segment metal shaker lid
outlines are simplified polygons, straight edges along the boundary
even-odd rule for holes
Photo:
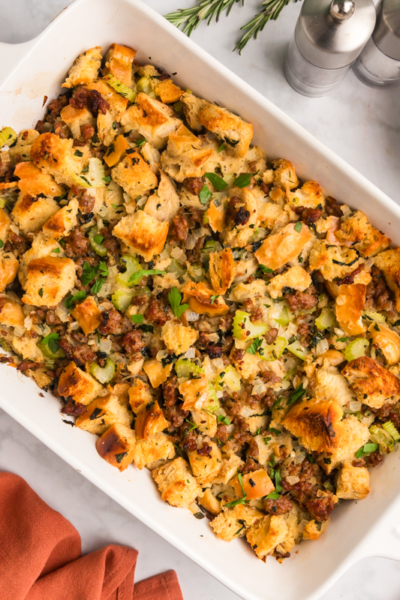
[[[377,8],[377,23],[373,35],[373,39],[378,48],[386,55],[396,60],[400,60],[400,0],[381,0]]]
[[[372,34],[376,20],[376,12],[373,0],[305,0],[295,29],[295,39],[299,50],[305,59],[314,65],[322,68],[333,69],[349,65],[356,59]]]

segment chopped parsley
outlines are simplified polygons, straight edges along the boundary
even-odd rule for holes
[[[219,295],[212,295],[210,299],[211,300],[211,304],[215,304],[214,303],[219,297]]]
[[[76,150],[74,154],[75,156],[79,157],[83,157],[83,152],[82,152],[78,150]]]
[[[229,419],[225,416],[220,414],[219,416],[218,414],[218,423],[222,423],[226,425],[230,425],[231,423]]]
[[[218,191],[220,191],[224,190],[227,186],[228,185],[220,176],[215,173],[206,173],[205,176],[212,184]]]
[[[300,221],[298,221],[295,225],[294,229],[299,233],[301,232],[302,228],[302,222]]]
[[[66,308],[70,308],[76,303],[86,298],[86,292],[82,290],[83,291],[78,291],[76,295],[71,295],[65,300],[65,304]]]
[[[199,194],[199,197],[201,204],[206,204],[212,195],[206,183],[201,190]]]
[[[168,299],[173,313],[179,319],[185,311],[189,309],[189,304],[181,304],[182,296],[178,289],[175,287],[171,289],[168,295]]]
[[[237,187],[242,188],[246,187],[250,185],[251,181],[252,174],[250,173],[243,173],[240,175],[234,180],[233,185]]]
[[[269,274],[274,272],[273,269],[270,268],[262,264],[259,264],[258,268],[262,273]]]
[[[139,283],[144,276],[158,275],[162,275],[166,273],[163,271],[155,269],[150,269],[152,270],[140,270],[132,274],[129,279],[129,283]]]
[[[246,352],[250,354],[255,355],[261,347],[262,345],[262,341],[260,338],[256,337],[253,341],[249,348],[247,348]]]
[[[218,153],[219,153],[224,150],[226,146],[225,145],[223,142],[219,147],[218,149]]]
[[[364,456],[376,451],[378,448],[378,444],[376,443],[367,443],[356,452],[355,455],[357,459],[363,458]]]
[[[48,346],[50,350],[53,354],[56,354],[59,349],[59,346],[57,342],[59,338],[60,337],[58,333],[54,332],[49,334],[42,339],[42,344],[44,344]]]
[[[245,492],[244,493],[243,483],[243,479],[242,474],[238,472],[237,476],[240,484],[242,493],[242,497],[237,500],[231,502],[226,504],[225,507],[232,508],[240,504],[245,504],[247,496]]]
[[[290,394],[289,395],[288,406],[290,407],[291,406],[299,400],[305,395],[307,390],[305,389],[304,388],[302,383]]]

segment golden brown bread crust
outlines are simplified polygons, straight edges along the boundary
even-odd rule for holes
[[[27,278],[24,286],[25,293],[21,300],[26,304],[31,304],[37,306],[44,306],[53,307],[57,305],[70,290],[74,287],[76,276],[76,265],[73,260],[66,258],[58,258],[51,256],[46,256],[41,258],[37,258],[30,261],[27,268]]]
[[[350,386],[355,392],[359,400],[368,406],[378,409],[385,404],[394,404],[400,400],[400,379],[383,367],[373,359],[367,356],[363,356],[349,362],[345,367],[342,372],[348,381]]]
[[[0,253],[0,292],[3,292],[6,288],[15,278],[17,274],[19,265],[18,261],[12,253]]]
[[[234,278],[235,266],[232,250],[228,248],[218,252],[211,253],[209,265],[210,277],[213,288],[216,294],[225,294],[232,283]]]
[[[77,320],[85,335],[88,335],[96,330],[101,323],[101,312],[95,300],[91,295],[86,298],[71,311],[72,316]]]
[[[137,211],[134,215],[130,215],[121,219],[113,229],[113,234],[130,248],[148,261],[152,260],[154,256],[160,254],[164,246],[167,237],[169,226],[169,222],[161,222],[148,215],[143,211]]]
[[[302,224],[300,232],[296,231],[294,223],[289,223],[277,233],[268,237],[261,246],[255,253],[258,262],[274,271],[282,267],[288,262],[294,260],[301,252],[306,245],[311,239],[311,233],[307,225]]]
[[[161,432],[167,428],[169,424],[164,415],[157,401],[155,401],[147,404],[142,407],[137,414],[135,425],[135,431],[137,439],[146,439],[155,434]]]
[[[40,194],[51,197],[58,196],[62,196],[64,192],[63,188],[55,182],[54,178],[50,174],[43,172],[30,161],[25,161],[17,164],[15,168],[14,174],[19,177],[18,186],[20,190],[23,194],[28,194],[32,196],[36,196]]]
[[[336,300],[336,317],[345,334],[350,336],[359,335],[365,332],[366,328],[362,321],[362,311],[364,310],[366,294],[366,285],[358,283],[348,285],[346,284],[339,286],[339,294]]]
[[[129,428],[118,423],[114,423],[110,428],[103,433],[103,435],[96,440],[96,449],[99,455],[103,458],[110,464],[116,467],[121,471],[125,470],[134,459],[136,438],[133,431]]]
[[[102,387],[94,378],[77,367],[73,361],[63,371],[60,376],[58,384],[58,393],[65,398],[71,397],[75,402],[87,405],[99,394],[102,389]]]

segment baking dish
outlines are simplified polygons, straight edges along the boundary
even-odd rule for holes
[[[300,177],[317,179],[326,192],[356,208],[364,208],[373,223],[400,245],[399,219],[400,208],[365,179],[260,95],[199,48],[156,13],[137,0],[78,0],[69,7],[36,39],[31,42],[15,46],[0,44],[0,127],[8,125],[18,129],[34,126],[43,111],[44,96],[52,98],[59,93],[59,87],[73,59],[85,49],[100,44],[105,49],[113,42],[131,45],[139,50],[137,57],[142,63],[148,59],[170,73],[176,72],[177,83],[236,112],[255,124],[255,143],[262,147],[270,158],[282,157],[292,160]],[[266,565],[255,558],[250,549],[239,540],[229,544],[215,538],[205,520],[198,521],[188,512],[177,510],[161,502],[149,473],[130,468],[122,474],[103,461],[95,451],[93,436],[63,423],[58,402],[49,394],[39,395],[39,390],[32,381],[6,366],[1,366],[0,406],[47,445],[97,486],[243,598],[250,600],[289,600],[317,599],[351,564],[364,557],[377,555],[400,559],[400,528],[396,530],[397,516],[400,511],[399,453],[390,455],[383,466],[372,472],[372,493],[356,507],[348,502],[337,509],[326,533],[316,544],[303,543],[282,566],[271,558]]]

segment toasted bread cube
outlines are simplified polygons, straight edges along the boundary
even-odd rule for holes
[[[369,329],[374,346],[380,349],[385,357],[388,364],[391,365],[396,365],[400,360],[400,337],[396,332],[381,324],[377,325],[372,323]]]
[[[49,174],[42,171],[30,161],[18,163],[15,168],[14,174],[19,177],[18,186],[23,195],[30,195],[35,197],[42,193],[47,197],[61,196],[64,192],[63,188],[57,184],[53,177]]]
[[[135,431],[137,439],[147,439],[151,436],[164,430],[168,427],[169,423],[165,418],[162,410],[156,400],[147,404],[141,408],[137,415],[135,423]]]
[[[193,474],[196,478],[199,484],[203,486],[212,482],[217,475],[221,467],[222,461],[221,452],[215,442],[211,441],[207,441],[206,444],[211,447],[211,452],[206,455],[201,454],[196,450],[188,452],[188,457]]]
[[[213,483],[218,483],[226,485],[237,473],[239,469],[243,464],[243,462],[239,456],[233,452],[229,451],[229,453],[223,453],[222,458],[222,464],[217,476],[214,478]]]
[[[143,211],[138,211],[135,213],[122,218],[113,229],[113,234],[129,247],[133,251],[143,257],[146,261],[150,261],[156,256],[162,252],[168,232],[169,226],[168,222],[161,222],[148,215]]]
[[[42,227],[50,217],[56,213],[59,209],[58,204],[51,198],[34,197],[29,195],[20,195],[20,196],[13,208],[11,215],[14,221],[24,233],[28,233],[36,231]]]
[[[216,516],[221,513],[221,504],[219,500],[215,497],[209,488],[204,491],[203,496],[199,500],[199,504],[207,511],[211,514]]]
[[[175,85],[172,79],[166,79],[157,83],[156,88],[156,93],[160,98],[162,103],[169,104],[174,103],[178,101],[185,92]]]
[[[261,246],[255,253],[255,255],[259,263],[275,271],[283,266],[290,261],[295,260],[312,238],[311,233],[307,225],[302,224],[301,230],[297,232],[295,223],[290,223],[275,234],[268,236]]]
[[[169,135],[167,149],[161,154],[161,166],[166,173],[178,182],[182,182],[189,177],[200,177],[209,171],[213,171],[218,157],[217,152],[218,148],[217,144],[213,145],[206,140],[201,140],[182,124],[175,132]]]
[[[172,369],[172,365],[168,364],[163,367],[162,363],[155,358],[153,359],[149,359],[143,364],[143,369],[148,377],[153,388],[157,388],[167,380],[169,376]]]
[[[339,230],[335,232],[336,238],[343,244],[350,244],[363,255],[367,257],[373,256],[390,246],[391,240],[372,226],[369,222],[367,216],[361,211],[357,211],[341,221]]]
[[[8,152],[11,158],[17,162],[17,157],[19,161],[30,161],[30,154],[32,145],[35,139],[40,135],[39,132],[33,129],[27,129],[20,132],[17,140],[16,144],[9,148]]]
[[[205,100],[199,99],[190,94],[185,93],[181,99],[184,105],[185,114],[191,127],[198,130],[203,126],[221,139],[235,156],[244,157],[249,149],[253,134],[253,125],[244,121],[239,117],[230,112],[226,109],[211,103]]]
[[[327,521],[322,522],[318,522],[318,523],[314,520],[309,521],[306,525],[303,534],[303,538],[306,540],[310,540],[315,541],[319,539],[319,538],[325,530],[329,522],[329,518]]]
[[[136,440],[133,460],[136,467],[141,470],[145,467],[151,469],[155,463],[157,463],[162,460],[169,460],[175,458],[175,447],[169,436],[164,433],[158,433],[146,439]]]
[[[175,187],[170,178],[161,171],[160,172],[160,181],[159,186],[155,193],[151,196],[149,198],[144,208],[144,212],[148,214],[158,221],[171,221],[178,213],[180,205],[180,201]]]
[[[136,378],[132,386],[128,389],[129,399],[129,403],[133,412],[137,415],[142,407],[148,404],[153,401],[153,397],[149,385],[138,378]]]
[[[400,248],[386,250],[378,255],[375,260],[375,266],[383,271],[387,284],[394,294],[396,301],[396,309],[400,312]]]
[[[210,254],[209,270],[210,274],[210,279],[214,290],[217,294],[221,295],[225,294],[232,283],[235,276],[235,264],[232,251],[230,247],[219,252],[214,252]]]
[[[286,191],[293,189],[298,187],[299,183],[295,170],[291,162],[282,158],[277,160],[273,161],[274,172],[273,173],[273,183],[281,188]]]
[[[325,366],[315,371],[315,386],[314,390],[315,396],[319,399],[327,401],[337,401],[341,406],[345,406],[349,402],[354,399],[354,395],[350,390],[345,377],[333,366]]]
[[[180,384],[178,389],[184,399],[184,403],[182,406],[183,410],[189,410],[200,411],[209,400],[209,389],[208,380],[205,375],[201,375],[201,377],[190,379]]]
[[[101,437],[96,440],[96,449],[99,455],[103,458],[110,464],[116,467],[121,471],[125,470],[133,460],[135,452],[135,446],[136,440],[134,432],[130,428],[118,423],[114,423],[111,427],[104,432]]]
[[[94,81],[98,78],[98,73],[101,66],[102,56],[102,49],[99,45],[84,52],[77,57],[69,71],[66,80],[61,86],[67,88],[72,88],[79,85],[86,85]]]
[[[135,130],[154,146],[157,149],[163,149],[167,143],[169,135],[174,132],[182,124],[181,120],[176,118],[172,109],[161,102],[143,93],[139,93],[134,104],[130,106],[121,119],[121,123],[126,131]]]
[[[87,146],[81,147],[78,155],[74,147],[72,139],[62,139],[56,135],[51,133],[44,133],[37,138],[32,145],[31,154],[32,160],[35,165],[46,173],[53,176],[56,182],[65,184],[70,187],[75,184],[74,176],[82,171],[88,161],[89,155]]]
[[[272,554],[278,545],[285,541],[288,533],[288,528],[285,517],[282,515],[268,515],[261,519],[246,531],[246,538],[249,543],[256,554],[261,560],[266,561],[267,556]]]
[[[72,199],[67,205],[60,209],[44,224],[42,229],[45,234],[58,240],[67,236],[78,223],[77,217],[79,206],[78,199]]]
[[[275,299],[282,295],[283,288],[290,288],[302,292],[312,285],[312,280],[309,274],[300,266],[296,266],[291,268],[290,268],[283,274],[275,276],[270,282],[268,287],[268,291],[271,297]]]
[[[335,434],[337,426],[343,415],[343,409],[338,403],[332,400],[326,401],[310,400],[297,403],[291,408],[283,420],[283,424],[286,429],[295,436],[301,440],[301,444],[309,451],[315,451],[320,452],[333,450],[336,446],[337,438]]]
[[[64,251],[62,247],[55,239],[47,237],[43,232],[39,232],[35,237],[32,243],[31,249],[24,253],[20,260],[20,267],[18,276],[22,286],[24,286],[26,281],[28,264],[34,259],[50,256],[57,257],[64,257]]]
[[[228,226],[223,234],[224,242],[230,246],[244,248],[254,233],[254,228],[258,223],[258,219],[257,208],[258,204],[256,199],[252,192],[246,188],[232,187],[229,192],[230,199],[235,199],[234,209],[231,212],[231,216],[228,220]],[[236,223],[236,216],[240,215],[240,211],[244,211],[249,214],[249,218],[244,225]]]
[[[15,278],[18,272],[19,262],[12,253],[5,253],[1,252],[0,255],[0,292],[2,292],[6,289],[7,285],[11,283]]]
[[[335,428],[335,446],[328,452],[324,452],[318,462],[328,475],[331,472],[341,464],[354,460],[356,451],[368,442],[370,434],[367,424],[360,422],[354,415],[350,415],[337,424]]]
[[[187,463],[183,458],[180,457],[152,471],[152,475],[157,485],[162,497],[163,501],[167,502],[172,506],[184,508],[188,508],[197,498],[202,495],[202,491],[196,480],[192,474]]]
[[[104,73],[105,75],[110,74],[115,77],[125,85],[132,88],[135,84],[133,76],[133,62],[137,51],[125,45],[119,45],[114,43],[110,47],[105,57],[105,66]]]
[[[199,332],[190,327],[186,327],[179,322],[177,322],[170,320],[162,327],[161,334],[161,340],[166,344],[167,349],[178,355],[183,354],[198,340]]]
[[[256,377],[260,370],[259,364],[260,360],[258,356],[245,352],[243,354],[238,352],[238,350],[243,350],[244,347],[242,343],[235,339],[235,344],[231,352],[230,357],[240,376],[245,380],[251,380]]]
[[[78,303],[72,312],[71,310],[71,315],[78,321],[79,325],[86,335],[94,332],[98,328],[101,323],[101,312],[95,300],[92,296],[88,296],[84,301],[79,304]]]
[[[383,367],[373,359],[369,357],[363,356],[349,362],[342,371],[350,386],[355,392],[358,400],[375,409],[379,409],[385,404],[396,404],[400,399],[400,379]]]
[[[229,542],[238,537],[243,537],[247,528],[249,528],[263,518],[263,513],[252,507],[240,504],[239,504],[232,508],[224,508],[222,512],[214,519],[210,522],[210,526],[218,538],[223,540]]]
[[[303,184],[302,188],[297,189],[293,192],[287,191],[287,200],[289,205],[294,209],[301,206],[305,208],[312,208],[323,207],[325,203],[321,187],[316,181],[309,181]]]
[[[369,492],[369,470],[365,467],[354,467],[350,462],[344,464],[338,475],[336,494],[338,498],[358,500],[365,498]]]
[[[242,479],[242,485],[237,475],[228,483],[233,487],[238,498],[243,498],[242,486],[247,499],[248,500],[256,500],[268,495],[276,489],[266,470],[261,468],[249,473],[245,474]]]
[[[76,426],[87,431],[94,434],[101,435],[111,426],[116,423],[123,425],[129,429],[132,420],[132,416],[125,405],[120,401],[118,397],[112,394],[106,396],[97,398],[88,405],[85,413],[77,418],[76,422]]]
[[[353,249],[342,246],[337,246],[331,245],[325,241],[317,240],[310,251],[309,260],[309,266],[312,271],[319,270],[325,279],[331,282],[337,278],[342,278],[354,271],[363,261],[359,257],[358,253]]]
[[[191,310],[200,314],[207,314],[212,317],[226,314],[230,311],[222,296],[215,297],[214,289],[208,284],[202,282],[196,283],[190,280],[186,285],[183,291],[184,295],[183,301],[186,302],[188,300]]]
[[[53,307],[57,305],[74,286],[76,278],[76,265],[73,260],[66,258],[57,258],[50,256],[31,260],[28,265],[27,270],[27,277],[25,285],[25,293],[21,300],[26,304],[30,304],[36,306],[44,306]]]
[[[366,332],[366,327],[362,320],[362,311],[364,310],[366,294],[366,285],[359,283],[339,285],[339,294],[336,299],[336,317],[341,328],[348,336],[355,336]]]
[[[3,243],[3,247],[8,237],[8,233],[11,223],[11,221],[7,213],[4,209],[0,208],[0,239]]]
[[[12,342],[12,346],[14,350],[17,354],[21,355],[24,360],[30,360],[36,362],[40,362],[44,360],[43,354],[40,349],[37,345],[37,339],[31,338],[29,334],[26,334],[21,337],[14,336]]]
[[[217,417],[213,414],[204,410],[197,411],[193,410],[191,413],[191,420],[195,423],[198,430],[205,435],[212,437],[216,436],[217,428]]]
[[[71,362],[60,375],[58,386],[58,393],[65,398],[71,397],[74,402],[86,405],[90,404],[99,394],[103,388],[91,375],[83,371],[76,366],[74,362]]]
[[[2,296],[4,297],[0,297],[0,324],[2,324],[11,327],[24,327],[24,322],[25,316],[22,310],[21,305],[14,300],[10,298]]]
[[[114,181],[123,188],[126,193],[133,199],[144,194],[157,187],[158,181],[156,176],[150,167],[143,159],[137,150],[133,152],[125,155],[121,161],[112,169],[111,174]]]
[[[74,138],[79,139],[82,133],[80,128],[86,125],[91,125],[93,128],[96,124],[96,120],[92,113],[86,107],[82,108],[76,108],[69,104],[61,110],[60,114],[62,121],[68,125],[71,131]]]

